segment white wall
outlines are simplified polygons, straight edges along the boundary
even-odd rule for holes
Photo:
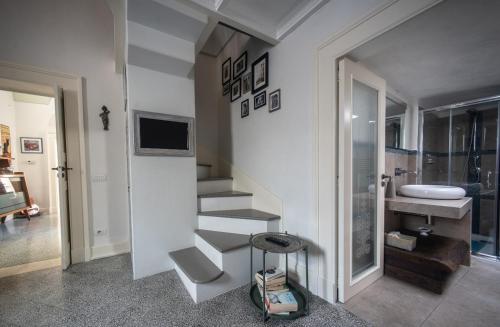
[[[173,263],[169,257],[168,252],[194,245],[194,230],[196,226],[197,199],[196,188],[196,157],[170,157],[138,156],[134,155],[133,134],[133,110],[139,110],[194,117],[195,113],[194,102],[194,81],[189,79],[157,72],[128,64],[127,70],[129,114],[129,128],[131,220],[133,270],[136,279],[174,268]]]
[[[11,154],[15,160],[15,155],[17,152],[17,145],[15,141],[17,139],[15,119],[16,119],[15,105],[12,92],[0,90],[0,124],[6,125],[10,127],[11,145]],[[17,167],[17,162],[14,160],[11,163],[11,168],[15,170]],[[3,145],[4,144],[0,145],[0,149],[3,153]]]
[[[15,156],[16,158],[17,170],[25,173],[28,189],[31,197],[33,197],[36,203],[43,211],[48,212],[51,206],[50,191],[51,180],[55,179],[55,173],[50,172],[49,164],[48,141],[49,133],[55,133],[55,126],[50,122],[53,122],[55,115],[54,99],[48,105],[22,102],[15,102],[16,122],[16,133],[18,137],[14,140],[17,150]],[[22,153],[21,148],[20,137],[29,137],[42,138],[43,150],[43,154]]]
[[[196,130],[197,161],[200,163],[212,163],[212,173],[216,175],[218,170],[217,163],[217,157],[213,157],[219,153],[218,131],[219,129],[218,123],[219,119],[218,115],[219,113],[217,102],[219,98],[219,88],[215,83],[217,71],[216,58],[206,55],[200,54],[196,57],[195,70],[195,85],[196,115],[197,119]]]
[[[84,77],[85,128],[87,143],[87,162],[90,204],[91,246],[97,248],[125,242],[129,239],[128,207],[127,202],[125,115],[122,94],[122,76],[115,73],[113,46],[113,17],[104,0],[48,0],[44,1],[30,0],[20,0],[16,1],[0,0],[0,37],[1,43],[0,60],[39,67],[50,70]],[[102,105],[106,105],[110,111],[110,131],[103,131],[99,113]],[[99,236],[94,236],[97,230],[108,231]]]
[[[318,225],[315,209],[313,182],[313,157],[314,151],[313,116],[316,55],[318,47],[329,38],[355,22],[386,1],[382,0],[356,1],[342,0],[332,0],[307,20],[274,48],[266,48],[263,44],[251,40],[247,45],[245,37],[233,38],[219,57],[216,76],[218,88],[218,94],[222,94],[220,76],[221,63],[229,56],[234,60],[240,55],[243,47],[248,50],[249,71],[253,61],[262,53],[269,50],[270,80],[267,94],[281,87],[281,110],[269,114],[267,106],[253,111],[253,96],[246,94],[230,105],[227,97],[219,98],[219,111],[230,118],[225,122],[223,116],[219,121],[219,154],[250,177],[283,200],[284,212],[282,217],[284,230],[301,236],[317,245],[319,236]],[[323,255],[320,249],[313,247],[313,256],[310,262],[311,276],[317,276],[318,266],[318,257]],[[244,119],[240,118],[240,103],[248,97],[250,101],[250,115]],[[320,276],[328,279],[334,282],[333,276]]]

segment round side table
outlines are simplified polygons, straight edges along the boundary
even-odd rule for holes
[[[281,319],[295,319],[309,313],[309,289],[308,266],[308,247],[306,243],[298,237],[285,233],[267,232],[250,236],[250,296],[252,301],[256,307],[262,310],[263,320],[265,321],[270,318]],[[287,315],[273,314],[269,314],[263,300],[266,294],[266,283],[264,282],[262,291],[263,295],[261,296],[257,283],[254,283],[253,266],[253,248],[262,250],[263,262],[263,279],[265,282],[266,266],[266,253],[285,254],[285,281],[287,286],[294,296],[298,305],[298,310]],[[288,279],[288,254],[298,252],[303,250],[305,254],[306,274],[306,290],[305,295],[301,286]],[[269,241],[269,237],[278,239],[286,243],[286,245]]]

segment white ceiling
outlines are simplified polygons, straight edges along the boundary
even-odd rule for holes
[[[385,79],[391,87],[407,97],[415,97],[422,107],[432,107],[500,93],[500,1],[494,0],[473,1],[469,0],[448,0],[434,7],[390,31],[352,51],[349,56],[358,61]]]
[[[183,3],[190,5],[194,8],[218,21],[226,24],[271,44],[276,44],[302,23],[306,19],[330,0],[183,0]]]
[[[51,101],[54,98],[50,97],[42,96],[33,94],[21,93],[17,92],[13,92],[12,94],[13,96],[13,100],[16,102],[20,102],[38,104],[48,105]]]

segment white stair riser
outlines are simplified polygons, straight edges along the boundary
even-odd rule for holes
[[[248,219],[239,219],[222,217],[204,216],[201,214],[198,215],[198,228],[208,230],[223,232],[242,234],[254,234],[266,232],[279,232],[279,220],[274,220],[268,221]]]
[[[252,208],[252,196],[235,196],[233,197],[220,197],[202,198],[198,198],[198,207],[199,211],[213,211],[226,210],[243,209]]]
[[[211,167],[207,166],[205,166],[197,165],[197,178],[200,179],[205,179],[210,177],[210,175]]]
[[[207,242],[201,237],[197,234],[195,234],[195,246],[208,258],[221,270],[223,270],[223,254]]]
[[[225,179],[221,180],[214,180],[202,181],[198,181],[197,186],[197,188],[198,194],[202,194],[213,193],[221,192],[232,191],[233,183],[234,182],[230,179]]]

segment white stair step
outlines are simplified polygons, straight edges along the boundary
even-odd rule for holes
[[[200,179],[205,179],[210,177],[211,165],[209,164],[197,163],[197,178]]]
[[[220,287],[226,283],[223,279],[224,275],[223,271],[217,268],[200,250],[195,247],[184,249],[178,251],[170,252],[169,255],[175,263],[175,269],[181,280],[194,301],[197,303],[207,300],[223,293],[226,288]]]
[[[224,275],[213,283],[218,287],[221,294],[242,286],[249,284],[250,274],[250,256],[249,235],[230,233],[218,232],[206,230],[195,230],[195,241],[196,247],[221,269],[224,271]],[[253,251],[253,267],[252,276],[262,268],[262,252],[254,248]],[[266,261],[271,266],[277,266],[279,262],[279,255],[271,254],[267,254]]]
[[[198,195],[198,211],[207,211],[226,210],[239,209],[252,208],[252,194],[243,192],[233,191],[229,191],[225,192],[220,192],[204,194]]]
[[[277,215],[253,209],[240,209],[236,210],[226,210],[208,211],[198,212],[198,225],[199,229],[240,234],[255,234],[265,232],[275,232],[279,231],[279,221],[280,217]]]
[[[229,177],[223,178],[214,178],[198,179],[197,184],[197,191],[199,195],[212,193],[232,191],[233,187],[233,179]]]

